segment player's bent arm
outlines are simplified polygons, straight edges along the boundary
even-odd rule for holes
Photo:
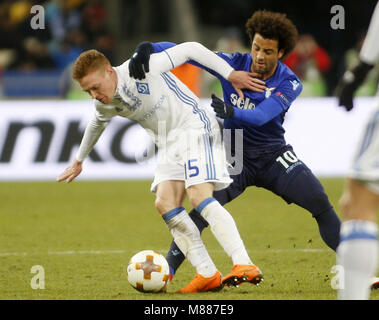
[[[302,85],[300,81],[296,78],[290,78],[283,81],[278,87],[271,95],[271,96],[260,103],[258,105],[255,109],[242,109],[234,108],[234,118],[238,119],[242,121],[250,124],[254,126],[261,126],[265,124],[273,119],[282,113],[287,111],[293,102],[300,94],[302,90]]]
[[[245,110],[245,109],[234,108],[234,118],[249,124],[253,126],[258,127],[263,125],[267,123],[282,113],[284,109],[281,104],[272,99],[267,99],[259,104],[255,109],[249,109]]]
[[[109,121],[102,121],[98,119],[96,115],[88,122],[88,123],[83,136],[79,149],[76,156],[76,160],[82,162],[86,159],[103,132],[107,125],[108,125]]]
[[[89,154],[98,140],[108,123],[107,121],[100,121],[95,115],[88,123],[76,157],[72,164],[67,168],[65,170],[57,179],[58,182],[62,181],[66,181],[68,183],[75,179],[82,171],[82,164],[85,159]]]
[[[157,74],[160,74],[168,71],[190,60],[193,60],[219,73],[224,79],[228,79],[234,69],[224,60],[208,49],[199,43],[195,42],[185,42],[159,53],[151,55],[150,66],[150,72]]]

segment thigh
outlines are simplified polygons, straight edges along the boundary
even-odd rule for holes
[[[352,179],[347,179],[344,190],[343,194],[340,200],[340,204],[345,219],[349,220],[352,219],[358,219],[371,221],[376,222],[376,217],[377,211],[379,207],[379,195],[375,193],[368,189],[366,185],[360,181]]]
[[[186,191],[192,206],[196,209],[202,201],[208,198],[212,197],[214,187],[213,183],[203,183],[201,184],[193,185],[187,188]]]
[[[188,139],[185,141],[186,150],[183,156],[183,160],[185,180],[186,188],[205,183],[212,183],[215,190],[220,190],[226,188],[232,181],[228,173],[228,168],[225,155],[225,151],[220,136],[216,134],[203,133],[203,134],[191,131],[184,136]]]
[[[291,146],[288,145],[273,157],[270,165],[259,175],[259,185],[269,190],[282,197],[288,203],[294,203],[302,207],[311,212],[315,216],[326,210],[328,210],[331,206],[323,187],[320,182],[312,172],[296,155]]]

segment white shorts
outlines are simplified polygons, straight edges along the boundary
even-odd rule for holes
[[[218,130],[216,135],[211,135],[200,130],[193,131],[186,131],[186,134],[181,133],[180,136],[175,136],[169,137],[165,146],[158,149],[158,164],[155,173],[154,180],[151,186],[151,191],[155,194],[157,185],[163,181],[174,180],[185,181],[185,188],[195,185],[210,182],[214,183],[215,191],[226,188],[233,180],[229,176],[223,143]]]
[[[373,111],[366,126],[357,149],[353,162],[348,174],[350,178],[364,182],[370,190],[378,194],[379,194],[379,98],[377,101],[378,106]]]

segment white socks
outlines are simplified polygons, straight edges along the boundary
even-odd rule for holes
[[[338,291],[338,298],[341,300],[365,300],[369,299],[370,293],[370,281],[376,272],[378,257],[378,228],[376,223],[362,220],[350,220],[342,223],[340,235],[341,237],[340,243],[337,249],[337,263],[343,267],[341,276],[344,278],[339,281],[341,287]]]
[[[174,238],[175,243],[196,269],[197,273],[207,278],[212,276],[217,272],[217,268],[211,259],[201,239],[199,230],[189,216],[184,207],[178,207],[166,213],[162,216]]]
[[[198,206],[197,210],[209,224],[212,232],[224,250],[231,258],[233,262],[233,265],[239,264],[246,265],[253,265],[253,264],[248,255],[233,218],[227,210],[215,199],[211,197],[206,199]]]

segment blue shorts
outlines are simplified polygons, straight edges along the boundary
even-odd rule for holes
[[[261,151],[244,149],[243,158],[243,168],[240,174],[232,176],[233,182],[228,188],[214,192],[214,197],[223,205],[231,201],[240,195],[247,187],[252,186],[261,187],[271,191],[285,200],[288,204],[294,203],[311,212],[313,216],[316,216],[332,207],[321,184],[312,172],[296,155],[291,145],[287,145],[280,147],[268,147]]]

